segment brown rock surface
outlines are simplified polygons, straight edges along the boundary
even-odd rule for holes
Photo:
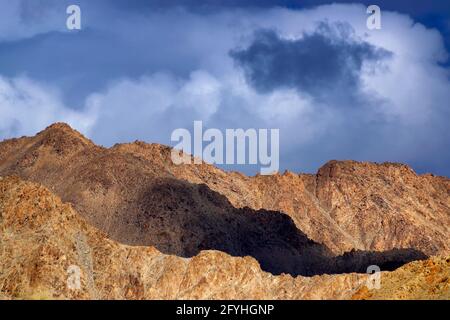
[[[422,299],[445,300],[450,300],[450,257],[434,257],[428,260],[413,262],[399,269],[392,273],[382,273],[382,284],[379,290],[369,290],[364,286],[359,289],[352,297],[354,299],[379,300],[393,299],[398,300],[418,300]]]
[[[0,297],[18,299],[221,299],[345,299],[359,296],[367,277],[360,274],[327,275],[311,277],[292,277],[288,275],[274,276],[261,270],[256,260],[249,257],[239,258],[215,251],[204,251],[192,258],[183,258],[163,254],[151,247],[132,247],[111,241],[101,232],[92,227],[81,218],[69,204],[65,204],[44,187],[12,177],[0,179]],[[429,277],[439,273],[430,283],[435,296],[446,296],[443,292],[448,286],[440,275],[449,270],[449,260],[440,259],[438,272],[434,261],[423,263],[423,271]],[[81,269],[81,290],[71,290],[67,284],[69,267],[75,265]],[[396,275],[413,277],[416,262],[391,273],[382,274],[392,282],[399,281]],[[429,282],[425,281],[417,294],[421,294]],[[418,287],[411,287],[413,297]],[[437,286],[437,282],[445,284]],[[400,294],[396,290],[395,297]]]
[[[39,185],[24,182],[17,178],[5,178],[0,183],[0,262],[0,292],[7,297],[15,298],[48,299],[58,298],[85,299],[204,299],[215,298],[252,299],[343,298],[354,292],[356,283],[363,275],[345,276],[327,276],[308,278],[293,278],[287,275],[277,277],[261,271],[257,262],[252,257],[234,258],[218,251],[205,251],[197,256],[188,259],[163,254],[151,247],[132,247],[116,243],[108,239],[100,232],[89,226],[81,217],[76,214],[70,205],[64,204],[47,190]],[[68,271],[71,265],[79,266],[81,270],[81,290],[70,290],[67,285]],[[320,286],[322,290],[315,290]]]
[[[210,165],[173,165],[170,159],[170,148],[159,145],[140,142],[118,145],[108,149],[97,146],[65,124],[56,124],[34,136],[0,142],[0,175],[14,175],[43,184],[64,200],[71,203],[90,223],[104,231],[115,240],[134,245],[154,245],[164,252],[187,256],[195,254],[202,249],[215,247],[210,232],[216,237],[231,237],[230,252],[244,251],[235,240],[239,235],[227,235],[232,230],[236,230],[238,225],[249,225],[249,217],[242,212],[252,213],[256,210],[273,211],[289,215],[299,230],[312,240],[327,247],[335,255],[354,249],[359,250],[384,251],[399,248],[413,248],[429,255],[450,253],[450,179],[428,175],[417,175],[406,165],[386,163],[382,164],[332,161],[323,166],[316,175],[286,173],[281,175],[248,177],[238,173],[227,173]],[[252,223],[257,225],[262,221]]]
[[[280,175],[248,177],[238,173],[227,173],[210,165],[173,165],[170,159],[171,148],[140,142],[118,145],[109,149],[97,146],[65,124],[55,124],[35,136],[9,140],[0,143],[0,175],[17,175],[24,179],[41,183],[65,201],[71,203],[88,222],[103,231],[112,239],[128,245],[154,246],[164,253],[190,258],[203,250],[211,249],[223,251],[234,256],[251,256],[256,258],[264,269],[275,274],[286,273],[308,275],[357,271],[361,272],[370,264],[381,264],[391,270],[407,262],[430,255],[449,253],[450,239],[450,179],[428,175],[418,176],[408,166],[388,163],[383,164],[331,161],[320,169],[317,175],[299,175],[291,173]],[[351,250],[360,250],[339,258],[333,258]],[[376,254],[387,250],[385,255]]]

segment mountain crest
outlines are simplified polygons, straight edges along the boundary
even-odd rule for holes
[[[134,245],[152,245],[169,254],[190,255],[206,248],[219,248],[223,251],[246,255],[250,249],[258,248],[258,255],[273,256],[274,247],[262,251],[259,242],[278,247],[285,246],[278,235],[287,235],[285,227],[289,224],[279,224],[280,230],[274,233],[260,233],[263,215],[261,210],[278,212],[280,217],[288,214],[298,230],[311,240],[330,249],[333,255],[340,255],[352,249],[381,252],[396,249],[416,249],[428,255],[449,252],[450,198],[450,179],[416,175],[408,166],[397,164],[381,164],[351,161],[331,161],[321,168],[316,175],[293,174],[288,172],[268,177],[249,177],[242,174],[223,171],[211,165],[174,165],[170,158],[170,147],[139,142],[117,145],[112,148],[99,147],[66,124],[56,123],[33,137],[0,142],[0,176],[14,175],[39,183],[54,191],[64,201],[72,203],[78,212],[92,224],[119,242]],[[287,271],[292,260],[284,259]],[[274,227],[273,220],[265,218]]]
[[[58,122],[60,123],[55,123],[49,126],[44,130],[38,133],[36,137],[44,137],[44,140],[52,143],[58,140],[63,140],[70,141],[78,145],[80,143],[86,146],[94,146],[95,144],[89,139],[66,123]],[[66,146],[70,149],[70,144]]]

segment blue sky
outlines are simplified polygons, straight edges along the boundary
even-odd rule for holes
[[[388,161],[407,163],[417,171],[450,176],[450,80],[448,55],[450,51],[450,3],[446,1],[332,1],[268,1],[232,0],[228,1],[166,0],[150,1],[0,0],[0,123],[0,139],[21,135],[32,135],[54,121],[66,121],[101,145],[109,146],[117,142],[140,140],[170,144],[170,133],[177,128],[191,128],[194,120],[203,120],[205,126],[217,128],[280,128],[280,153],[281,168],[299,172],[313,172],[331,158],[381,162]],[[82,31],[66,30],[66,7],[71,4],[80,5],[82,13]],[[378,4],[382,11],[382,30],[368,30],[366,9],[369,4]],[[259,167],[232,167],[250,174],[256,173]]]

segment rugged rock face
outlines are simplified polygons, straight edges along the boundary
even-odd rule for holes
[[[289,173],[267,177],[247,177],[237,173],[226,173],[208,164],[175,166],[170,159],[170,148],[158,145],[150,145],[140,142],[118,145],[108,149],[97,146],[65,124],[55,124],[33,137],[10,140],[0,143],[0,175],[14,175],[43,184],[66,202],[70,202],[87,221],[104,232],[112,239],[128,245],[154,246],[163,253],[191,257],[207,249],[223,251],[234,256],[251,256],[257,259],[264,270],[277,274],[307,275],[361,271],[371,264],[377,264],[390,270],[410,261],[424,258],[429,255],[448,253],[450,241],[450,184],[448,179],[429,176],[418,176],[405,166],[394,164],[374,164],[350,162],[330,162],[321,169],[317,175],[297,175]],[[350,254],[338,256],[349,250],[358,250]]]
[[[17,175],[24,179],[41,183],[76,209],[89,223],[106,233],[110,238],[124,244],[139,246],[154,246],[163,253],[191,258],[206,249],[222,251],[234,256],[251,256],[257,259],[263,269],[276,274],[309,275],[361,271],[371,264],[377,264],[391,270],[405,263],[431,255],[448,253],[450,244],[450,180],[445,178],[429,176],[418,176],[406,166],[395,164],[379,164],[348,162],[330,162],[320,169],[317,175],[297,175],[289,172],[283,175],[249,177],[236,173],[226,173],[210,165],[173,165],[170,159],[170,148],[159,145],[150,145],[140,142],[118,145],[108,149],[97,146],[65,124],[56,124],[34,136],[0,142],[0,176]],[[350,254],[342,255],[349,250],[357,250]]]
[[[382,284],[379,290],[368,290],[366,286],[362,286],[353,296],[352,299],[379,300],[393,299],[400,300],[415,300],[422,299],[445,300],[450,300],[450,257],[435,257],[425,261],[420,261],[411,263],[399,269],[392,273],[382,273]]]
[[[98,146],[64,124],[56,124],[34,136],[0,142],[0,176],[19,176],[0,179],[0,298],[138,299],[213,298],[237,299],[345,299],[448,298],[450,234],[450,179],[428,175],[417,176],[408,166],[387,163],[383,164],[332,161],[323,166],[316,175],[286,173],[282,175],[249,177],[236,173],[226,173],[210,165],[173,165],[170,159],[171,148],[139,142],[106,148]],[[376,291],[365,288],[367,266],[374,264],[392,272],[383,272],[382,288]],[[71,290],[67,284],[71,265],[81,268],[81,290]],[[428,260],[403,265],[414,260],[426,259],[430,255],[441,255]]]
[[[377,298],[376,294],[364,288],[368,277],[360,274],[325,275],[310,277],[293,277],[289,275],[274,276],[261,270],[256,260],[250,257],[232,257],[219,251],[204,251],[192,258],[184,258],[163,254],[152,247],[132,247],[111,241],[101,232],[90,226],[69,204],[65,204],[44,187],[12,177],[0,179],[0,299],[200,299],[326,299]],[[420,286],[409,286],[406,297],[428,298],[430,289],[435,297],[444,298],[448,296],[450,259],[439,259],[407,265],[391,273],[383,273],[381,296],[389,298],[403,297],[398,283],[407,279],[409,283],[418,283],[422,278],[415,279],[417,265],[421,270],[420,277],[424,276],[431,281],[420,282]],[[80,288],[75,290],[67,283],[73,275],[70,270],[74,265],[80,268]],[[384,289],[384,277],[389,286]]]
[[[205,251],[193,258],[187,259],[174,256],[164,255],[151,247],[131,247],[119,244],[107,239],[105,235],[91,227],[73,211],[70,205],[64,204],[43,187],[22,181],[17,178],[7,178],[0,182],[0,241],[2,250],[0,252],[0,291],[8,297],[17,298],[139,299],[210,298],[291,298],[320,297],[339,298],[354,292],[355,279],[363,277],[329,276],[309,278],[293,278],[287,275],[276,277],[261,271],[257,262],[250,257],[234,258],[218,251]],[[78,266],[82,269],[81,290],[70,290],[67,285],[69,267],[73,265]],[[323,286],[323,292],[306,290],[317,285]]]

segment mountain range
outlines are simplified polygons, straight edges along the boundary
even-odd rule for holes
[[[314,174],[285,173],[250,177],[237,172],[227,172],[206,163],[198,165],[174,165],[171,160],[171,147],[137,141],[107,148],[97,145],[66,124],[56,123],[34,136],[7,140],[0,142],[0,298],[133,299],[223,298],[230,299],[450,299],[450,179],[429,174],[419,175],[405,164],[344,161],[329,161]],[[380,290],[369,290],[365,284],[367,268],[375,264],[383,271]],[[82,271],[82,285],[80,291],[67,289],[67,267],[78,265]]]

